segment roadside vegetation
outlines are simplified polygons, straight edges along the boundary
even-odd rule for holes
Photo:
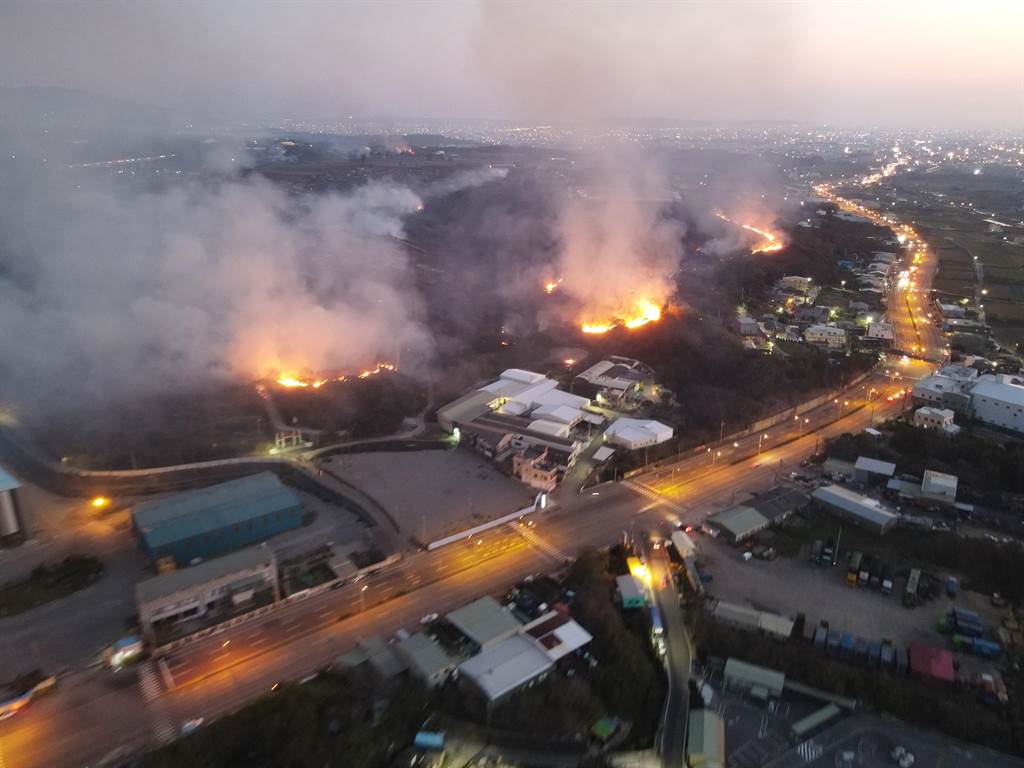
[[[236,713],[204,726],[192,733],[142,758],[138,768],[222,768],[226,766],[286,766],[290,768],[383,768],[393,764],[395,756],[408,746],[427,715],[428,694],[425,687],[414,681],[405,681],[399,688],[382,682],[369,671],[352,670],[344,673],[324,673],[304,684],[286,684]]]
[[[964,431],[953,440],[937,431],[922,428],[901,420],[893,420],[885,424],[887,439],[880,441],[863,434],[841,436],[828,446],[828,454],[832,457],[854,462],[859,455],[866,455],[896,463],[899,472],[921,477],[926,468],[956,475],[959,481],[959,496],[969,500],[973,494],[983,498],[986,494],[1002,492],[1024,494],[1024,444],[1010,439],[1004,442],[974,436]]]
[[[1009,694],[1009,703],[1000,709],[983,705],[976,690],[925,683],[902,673],[870,669],[830,658],[812,649],[795,634],[789,642],[780,642],[721,624],[702,612],[695,619],[695,641],[698,657],[705,665],[712,656],[722,660],[733,657],[782,671],[793,680],[857,700],[872,709],[891,714],[930,729],[940,731],[949,736],[1018,755],[1024,755],[1024,676],[1018,671],[1007,670],[1003,675]]]
[[[0,617],[15,615],[64,597],[89,586],[100,578],[104,569],[102,562],[90,556],[70,555],[55,565],[40,565],[33,569],[27,578],[0,585]]]

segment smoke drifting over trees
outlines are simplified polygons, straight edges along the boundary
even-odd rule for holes
[[[604,163],[592,176],[586,190],[580,191],[561,210],[557,225],[560,247],[556,269],[560,290],[575,300],[580,307],[579,322],[599,324],[641,315],[646,304],[661,308],[674,293],[674,276],[682,257],[682,239],[685,229],[681,221],[664,216],[664,210],[674,199],[659,174],[638,164],[629,167]]]
[[[418,321],[419,301],[411,285],[405,255],[384,237],[402,235],[401,217],[419,209],[420,198],[406,188],[371,183],[346,196],[326,195],[295,200],[256,177],[214,183],[191,182],[157,191],[131,191],[110,185],[29,198],[4,209],[0,240],[9,272],[0,275],[0,364],[4,393],[22,403],[99,402],[157,391],[182,389],[212,378],[250,378],[288,369],[355,369],[410,346],[429,350],[429,338]]]

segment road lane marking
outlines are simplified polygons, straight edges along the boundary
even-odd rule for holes
[[[146,703],[150,703],[159,697],[161,693],[160,683],[153,668],[152,662],[147,660],[140,665],[138,679],[143,698]]]
[[[568,555],[547,542],[538,535],[529,527],[518,522],[511,522],[506,525],[530,544],[553,558],[557,561],[563,562],[571,559]]]

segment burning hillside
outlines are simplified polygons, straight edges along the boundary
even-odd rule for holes
[[[353,379],[365,379],[383,372],[394,372],[398,370],[396,365],[386,362],[378,362],[374,368],[364,370],[354,374],[309,375],[296,373],[278,373],[274,381],[278,386],[291,389],[304,389],[309,388],[318,389],[329,382],[343,382]]]
[[[751,247],[751,254],[774,252],[781,250],[785,245],[781,240],[781,236],[749,224],[738,222],[721,213],[717,213],[716,217],[722,220],[740,227],[759,236],[760,240],[756,241]]]

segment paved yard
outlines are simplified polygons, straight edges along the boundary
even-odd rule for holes
[[[846,568],[843,562],[832,568],[816,566],[802,559],[782,558],[772,561],[741,561],[740,550],[719,539],[701,535],[698,540],[706,568],[715,578],[708,586],[709,592],[716,598],[794,617],[802,611],[810,625],[826,619],[832,627],[871,639],[887,638],[895,642],[917,641],[943,645],[946,639],[934,630],[938,619],[955,605],[976,610],[990,626],[999,626],[999,615],[982,595],[964,591],[953,601],[942,594],[924,605],[911,609],[902,607],[901,597],[906,578],[895,578],[893,594],[887,597],[872,589],[850,587],[845,583]]]
[[[339,455],[329,460],[332,472],[374,497],[395,519],[405,535],[422,540],[430,540],[514,511],[530,503],[536,494],[528,487],[501,473],[484,458],[463,449],[387,452]]]

